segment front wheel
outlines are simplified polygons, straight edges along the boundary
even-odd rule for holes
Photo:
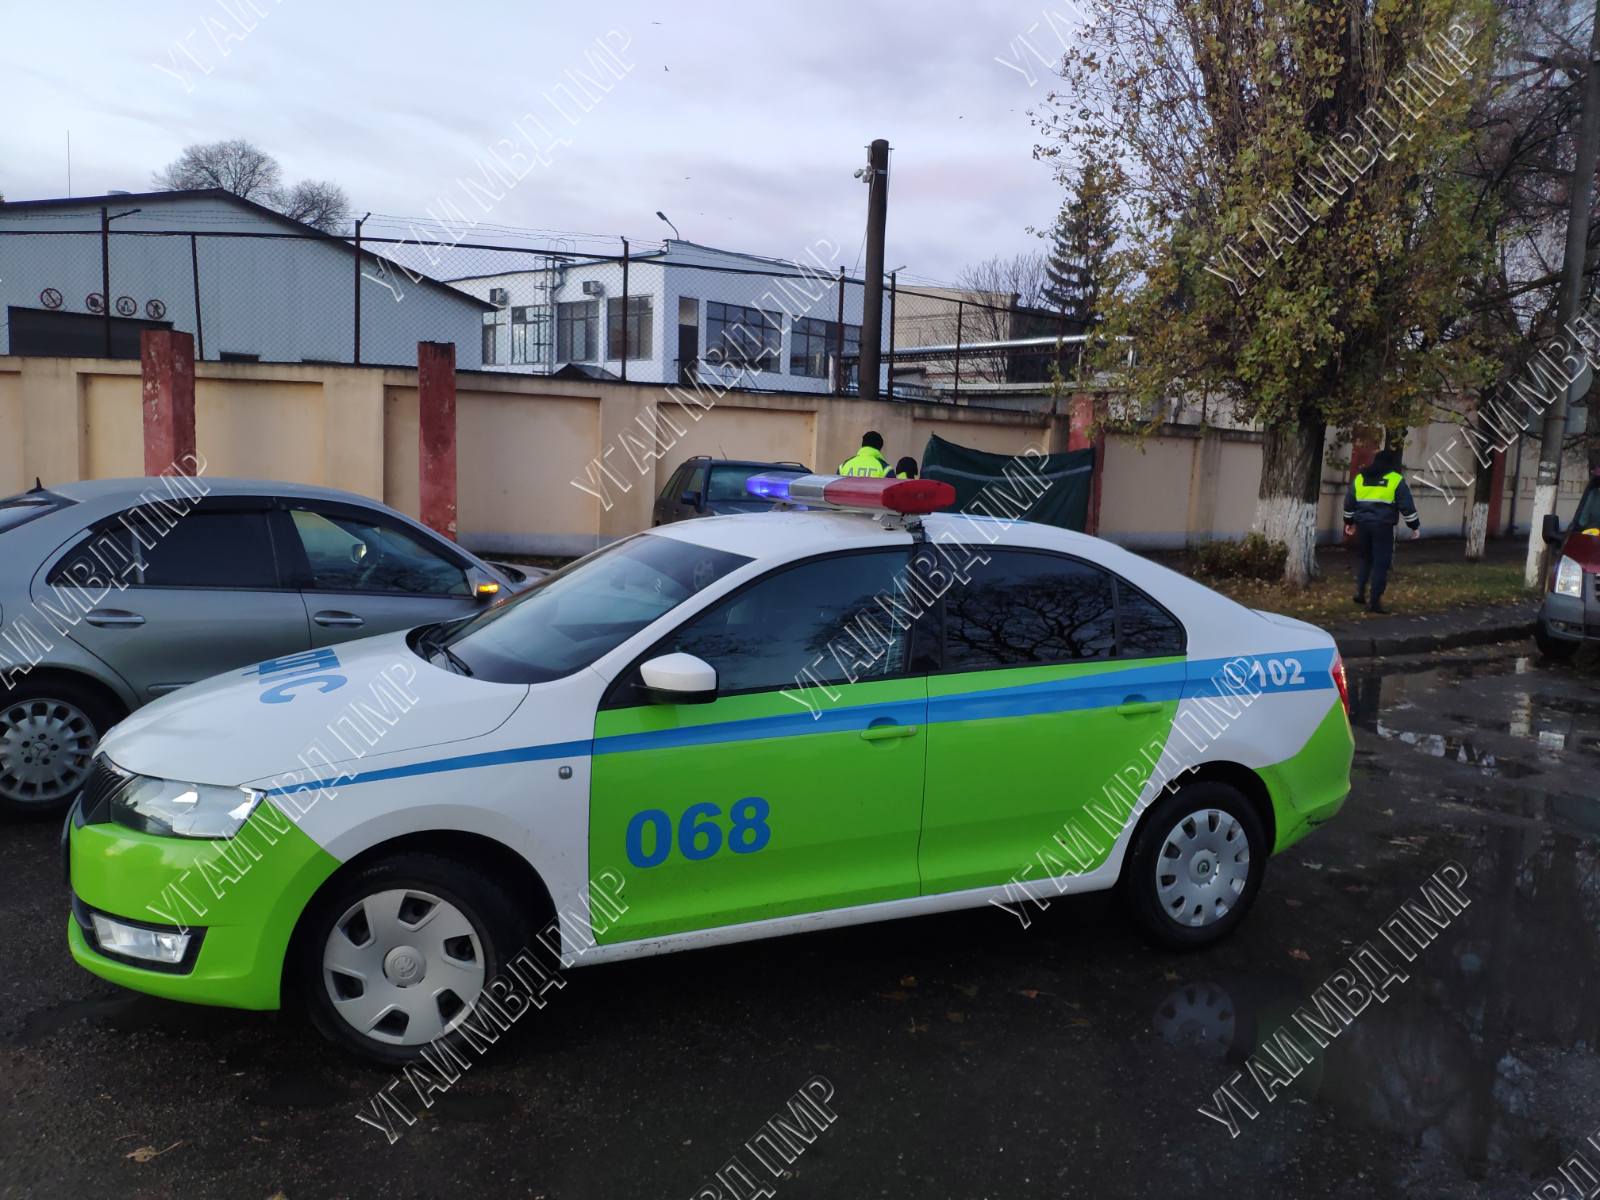
[[[1221,940],[1239,924],[1259,889],[1269,849],[1261,819],[1249,801],[1237,789],[1219,782],[1195,782],[1164,798],[1154,807],[1136,835],[1125,860],[1119,887],[1126,905],[1143,932],[1158,943],[1174,948],[1194,948]]]
[[[1580,645],[1578,641],[1558,638],[1550,633],[1545,622],[1542,618],[1536,622],[1534,636],[1537,648],[1542,656],[1550,661],[1559,662],[1570,660],[1576,653]]]
[[[329,1039],[371,1061],[392,1066],[412,1061],[435,1040],[452,1034],[514,957],[529,944],[529,925],[507,893],[493,879],[454,860],[423,853],[401,853],[359,869],[313,904],[296,939],[300,991],[314,1026]]]

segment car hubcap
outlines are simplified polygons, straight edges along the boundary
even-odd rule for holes
[[[85,782],[98,734],[91,720],[74,705],[58,700],[39,698],[19,701],[0,709],[0,793],[15,801],[48,803],[72,796]]]
[[[323,955],[323,981],[337,1014],[360,1034],[392,1045],[416,1045],[431,1041],[452,1029],[468,1014],[484,988],[485,977],[484,955],[478,934],[464,913],[448,901],[416,889],[392,889],[371,894],[349,908],[329,932]]]
[[[1248,879],[1251,861],[1248,839],[1242,826],[1232,815],[1214,808],[1192,813],[1180,820],[1164,839],[1154,873],[1159,900],[1169,917],[1181,925],[1200,928],[1222,919],[1239,900]]]

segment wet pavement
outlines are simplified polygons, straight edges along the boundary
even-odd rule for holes
[[[997,908],[582,970],[425,1112],[407,1087],[395,1093],[421,1116],[393,1146],[355,1115],[392,1076],[351,1064],[292,1019],[191,1008],[119,992],[76,968],[64,952],[64,904],[53,824],[0,826],[0,1195],[377,1196],[693,1197],[766,1120],[814,1075],[831,1081],[836,1119],[774,1185],[777,1197],[963,1196],[1523,1197],[1583,1149],[1600,1116],[1600,664],[1546,667],[1513,646],[1359,664],[1350,679],[1358,745],[1354,795],[1339,819],[1272,863],[1255,911],[1229,942],[1199,954],[1156,952],[1139,942],[1103,896],[1058,900],[1027,929]],[[1246,1064],[1363,942],[1380,944],[1384,920],[1449,860],[1465,867],[1468,905],[1324,1051],[1302,1036],[1314,1059],[1268,1104]],[[1238,1137],[1198,1112],[1233,1075],[1257,1117],[1238,1116]]]

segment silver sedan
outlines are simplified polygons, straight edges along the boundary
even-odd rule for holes
[[[62,484],[0,499],[0,812],[22,814],[60,811],[81,787],[99,737],[126,714],[165,693],[226,670],[338,642],[464,616],[503,595],[525,589],[536,572],[484,561],[390,508],[351,493],[279,482],[205,477],[98,480]]]

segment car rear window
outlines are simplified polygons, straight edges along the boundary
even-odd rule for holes
[[[40,489],[0,499],[0,534],[17,528],[31,521],[74,503],[65,497]]]

